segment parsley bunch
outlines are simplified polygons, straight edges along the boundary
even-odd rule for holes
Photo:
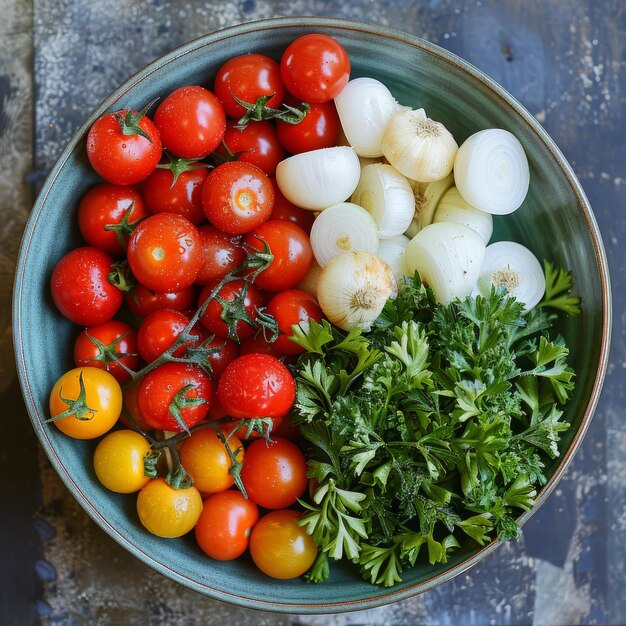
[[[574,373],[567,363],[568,350],[561,337],[550,338],[547,332],[557,316],[547,308],[559,308],[569,314],[578,312],[578,299],[569,295],[571,276],[546,264],[549,287],[543,302],[529,313],[503,290],[439,306],[417,275],[407,280],[397,299],[388,302],[372,330],[366,335],[358,328],[346,334],[324,321],[295,329],[292,340],[306,350],[296,364],[297,396],[292,415],[309,444],[309,472],[317,484],[310,501],[301,501],[306,511],[300,520],[321,550],[308,578],[316,583],[328,578],[330,560],[351,559],[371,583],[391,586],[400,581],[403,569],[414,565],[419,557],[432,563],[445,563],[451,551],[471,541],[483,545],[496,536],[504,540],[518,537],[517,514],[534,506],[538,486],[545,484],[544,460],[558,456],[560,434],[570,426],[562,420],[562,407],[572,395]]]

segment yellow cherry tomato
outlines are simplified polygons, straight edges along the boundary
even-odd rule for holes
[[[144,475],[144,456],[150,447],[150,443],[142,436],[136,432],[129,430],[117,430],[105,436],[98,445],[94,454],[94,467],[97,477],[104,486],[110,490],[119,493],[132,493],[141,489],[151,478]]]
[[[251,534],[249,548],[253,561],[260,570],[269,576],[280,579],[288,579],[302,575],[312,566],[317,556],[317,548],[312,538],[305,529],[297,524],[301,514],[297,511],[289,509],[284,509],[270,512],[260,519],[254,527]]]
[[[97,438],[111,429],[118,419],[122,408],[122,391],[116,379],[106,371],[92,367],[80,367],[71,370],[62,375],[54,385],[50,394],[49,403],[51,418],[58,418],[53,422],[62,432],[71,437],[79,439],[90,439]]]
[[[189,438],[185,440],[181,448],[180,455],[182,465],[193,478],[195,487],[205,494],[210,494],[226,490],[234,484],[234,477],[229,471],[232,466],[232,462],[225,445],[218,436],[212,426],[196,430]],[[228,442],[231,452],[235,454],[238,462],[243,462],[244,455],[243,446],[237,437],[231,436]]]
[[[146,529],[159,537],[170,538],[182,536],[194,528],[202,511],[202,499],[198,490],[194,487],[183,489],[175,489],[168,485],[164,478],[159,477],[151,480],[143,487],[139,493],[137,501],[137,510],[140,520]]]

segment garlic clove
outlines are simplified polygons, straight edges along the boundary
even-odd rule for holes
[[[413,181],[413,185],[415,201],[415,212],[412,221],[405,234],[410,238],[414,237],[419,231],[432,223],[438,204],[446,192],[454,183],[454,174],[450,174],[443,179],[429,183],[424,183]]]
[[[441,222],[452,222],[462,224],[476,231],[487,245],[493,233],[493,220],[492,215],[472,206],[462,197],[457,188],[453,186],[447,191],[443,195],[437,205],[433,220],[434,223]]]
[[[346,331],[359,327],[366,331],[370,330],[372,324],[380,314],[388,298],[395,298],[397,294],[397,284],[392,271],[388,264],[373,254],[360,251],[339,254],[332,259],[323,270],[318,284],[317,293],[318,302],[324,314],[331,323]]]
[[[280,190],[287,199],[298,206],[306,209],[318,211],[342,202],[350,197],[357,185],[360,177],[360,165],[358,157],[352,147],[339,146],[305,152],[289,157],[278,164],[276,171],[276,181]]]
[[[417,270],[423,282],[432,289],[438,302],[445,304],[456,298],[462,299],[470,295],[477,282],[483,263],[485,252],[485,245],[478,233],[464,225],[452,223],[441,222],[432,224],[423,229],[410,241],[405,250],[405,268],[407,275],[413,275]]]
[[[378,234],[381,239],[396,237],[403,234],[408,227],[414,215],[415,199],[413,192],[407,179],[390,165],[378,164],[372,164],[362,168],[360,180],[352,196],[351,201],[367,210],[375,219],[378,229]]]
[[[346,202],[338,204],[325,210],[315,219],[310,235],[310,239],[316,261],[323,268],[335,256],[344,252],[355,251],[364,251],[375,254],[378,249],[379,242],[376,222],[372,216],[363,208],[355,204]]]
[[[458,146],[451,133],[439,122],[427,118],[424,108],[410,111],[399,111],[391,117],[383,134],[382,143],[383,154],[394,167],[408,178],[423,182],[433,182],[444,178],[452,171]]]

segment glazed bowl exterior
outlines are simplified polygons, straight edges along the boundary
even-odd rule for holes
[[[313,31],[335,37],[347,50],[352,64],[352,77],[369,76],[383,81],[402,104],[425,108],[429,116],[446,124],[459,143],[478,129],[497,127],[509,130],[522,142],[530,163],[531,188],[523,207],[513,215],[495,219],[494,240],[511,239],[529,246],[539,258],[546,258],[573,271],[575,289],[582,299],[582,315],[562,320],[559,328],[571,349],[571,363],[577,373],[577,386],[566,416],[572,426],[563,439],[561,456],[546,468],[549,480],[537,498],[537,505],[518,520],[523,524],[552,491],[577,450],[589,424],[598,399],[607,364],[611,319],[609,279],[603,244],[594,217],[580,185],[564,157],[535,119],[500,86],[460,58],[424,40],[376,25],[326,18],[275,18],[236,26],[204,36],[158,59],[120,86],[96,109],[70,141],[45,182],[25,230],[17,270],[14,294],[14,345],[23,394],[36,434],[56,470],[77,500],[101,528],[140,560],[172,579],[210,597],[245,607],[299,614],[339,612],[378,606],[413,596],[458,575],[495,550],[499,541],[482,548],[467,546],[453,553],[447,564],[431,566],[424,562],[403,573],[403,582],[388,590],[364,582],[351,564],[333,565],[331,579],[322,585],[305,584],[302,579],[278,581],[261,574],[247,557],[231,562],[210,561],[188,536],[174,540],[159,539],[143,529],[135,513],[135,498],[109,493],[96,479],[91,460],[95,443],[72,440],[46,422],[48,395],[55,380],[72,365],[71,348],[77,329],[58,314],[51,301],[48,285],[52,269],[62,255],[82,243],[74,222],[79,198],[97,180],[86,158],[85,139],[90,125],[105,112],[125,108],[138,108],[186,83],[210,86],[217,70],[228,58],[255,51],[277,58],[294,38]]]

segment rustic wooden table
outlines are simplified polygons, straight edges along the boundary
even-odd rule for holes
[[[622,624],[626,622],[626,431],[623,414],[626,349],[624,341],[625,258],[622,247],[626,228],[624,193],[626,182],[626,4],[621,0],[426,0],[342,1],[216,0],[203,3],[181,0],[0,0],[0,385],[2,420],[0,451],[1,516],[0,523],[0,624],[194,624],[366,624],[536,624]],[[503,546],[494,556],[451,582],[418,597],[380,609],[332,617],[275,616],[231,607],[188,591],[140,564],[94,525],[69,494],[40,451],[24,409],[16,379],[10,335],[10,292],[21,231],[32,204],[32,195],[75,128],[104,95],[150,60],[194,37],[232,24],[273,15],[329,15],[377,22],[422,36],[464,57],[501,83],[535,115],[570,159],[592,203],[606,243],[613,278],[615,310],[612,355],[604,394],[582,447],[556,491],[526,526],[521,541]]]

